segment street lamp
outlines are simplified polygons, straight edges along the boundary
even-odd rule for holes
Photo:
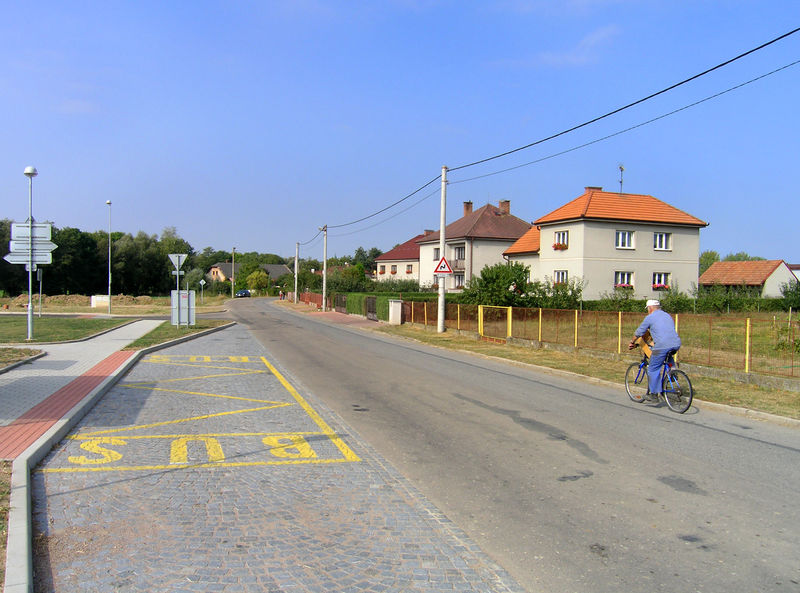
[[[108,206],[108,314],[111,315],[111,245],[111,205],[112,203],[109,199],[105,202]]]
[[[34,166],[29,166],[24,169],[24,174],[29,180],[29,215],[28,219],[29,227],[29,250],[28,273],[28,300],[27,323],[27,341],[33,340],[33,312],[32,299],[33,277],[34,258],[33,241],[33,222],[32,209],[32,178],[39,174]]]
[[[232,258],[231,281],[231,298],[234,298],[235,275],[235,246],[232,249]]]

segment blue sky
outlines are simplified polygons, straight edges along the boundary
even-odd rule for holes
[[[0,218],[27,219],[26,165],[39,169],[34,184],[34,218],[88,231],[107,230],[110,199],[114,231],[157,233],[172,225],[194,247],[293,255],[299,241],[301,257],[323,257],[318,227],[329,224],[328,255],[351,255],[358,246],[386,250],[439,223],[438,182],[380,215],[355,225],[341,226],[387,207],[438,176],[443,165],[453,168],[540,140],[668,87],[800,26],[800,5],[794,0],[499,0],[491,2],[416,0],[375,1],[199,2],[0,2],[4,17],[0,23]],[[619,190],[620,164],[624,164],[624,191],[653,195],[710,223],[701,233],[701,251],[740,252],[799,263],[797,173],[800,154],[800,64],[696,106],[587,147],[500,174],[470,179],[532,162],[630,128],[800,60],[800,32],[677,89],[574,132],[509,156],[449,173],[447,222],[460,218],[464,200],[479,206],[508,198],[512,213],[531,222],[581,194],[585,185]]]

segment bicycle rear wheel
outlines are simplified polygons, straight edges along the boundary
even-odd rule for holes
[[[635,402],[640,403],[645,402],[645,396],[648,390],[648,380],[647,367],[639,365],[641,363],[632,363],[626,371],[625,378],[625,385],[626,391],[630,399]]]
[[[676,413],[684,413],[691,405],[693,397],[693,389],[688,376],[682,371],[673,368],[669,373],[664,376],[662,387],[663,395],[669,408]]]

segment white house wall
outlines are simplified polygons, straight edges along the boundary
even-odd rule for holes
[[[781,297],[782,295],[781,287],[785,284],[789,284],[797,279],[795,276],[785,263],[782,262],[768,278],[763,286],[762,296],[767,297]]]

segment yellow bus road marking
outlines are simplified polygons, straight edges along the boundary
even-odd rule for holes
[[[305,400],[299,393],[267,359],[262,356],[261,359],[265,365],[281,383],[325,434],[328,435],[347,460],[356,461],[360,461],[353,451],[344,443]]]
[[[151,354],[143,359],[143,362],[162,363],[168,364],[174,361],[183,361],[191,363],[227,362],[236,363],[259,363],[259,359],[251,360],[251,356],[243,355],[177,355]]]
[[[328,436],[324,433],[320,432],[290,432],[282,431],[280,432],[260,432],[214,433],[182,434],[150,435],[126,435],[122,438],[126,440],[169,439],[192,438],[213,438],[236,437],[279,437],[292,435],[307,436]],[[89,433],[77,434],[65,436],[66,440],[89,440],[99,438]]]
[[[202,468],[256,467],[261,466],[290,465],[319,464],[347,463],[353,460],[338,458],[340,459],[309,459],[278,461],[228,462],[215,462],[180,465],[154,465],[95,467],[42,468],[34,471],[42,473],[67,473],[90,472],[131,471],[164,470],[180,470]]]
[[[255,374],[268,374],[268,372],[263,370],[253,369],[245,370],[239,369],[238,372],[228,373],[223,373],[208,375],[201,375],[158,380],[156,381],[133,382],[121,384],[125,386],[132,386],[159,383],[164,383],[179,382],[206,379],[214,379],[223,377],[240,376]],[[205,369],[210,367],[201,367]],[[191,367],[195,369],[199,367]]]
[[[132,426],[85,433],[80,433],[79,436],[90,436],[106,434],[115,434],[115,433],[167,425],[208,419],[223,416],[268,410],[293,405],[289,402],[277,403],[275,405],[231,411],[222,412],[186,418]]]
[[[256,369],[243,369],[239,367],[219,366],[207,364],[197,364],[174,362],[156,361],[145,359],[141,362],[152,364],[158,364],[166,366],[175,366],[193,368],[203,368],[225,370],[240,371],[244,374],[251,373],[267,373],[267,371]]]
[[[136,385],[123,385],[123,387],[129,387],[137,389],[147,389],[153,391],[158,391],[208,397],[216,398],[237,400],[257,402],[279,404],[284,406],[295,405],[289,402],[275,402],[270,400],[266,400],[236,396],[209,393],[178,390],[168,389],[164,388],[152,387],[155,383],[148,385],[144,384]]]
[[[330,456],[335,449],[331,436],[321,433],[223,433],[215,435],[168,435],[98,436],[76,435],[69,437],[85,453],[66,457],[70,467],[46,467],[39,471],[46,472],[85,471],[116,471],[132,468],[143,469],[185,467],[214,467],[218,466],[235,467],[300,463],[325,463],[354,461],[346,457]],[[150,445],[145,454],[161,461],[168,455],[169,465],[160,462],[149,464],[138,463],[128,466],[117,464],[126,456],[141,460],[142,454],[141,448],[134,447],[129,441],[168,441],[167,447],[156,447],[155,452]],[[258,458],[253,460],[227,461],[223,444],[233,458]],[[253,437],[260,439],[258,445],[252,442]],[[190,462],[190,446],[194,460]],[[198,455],[206,461],[197,460]]]

